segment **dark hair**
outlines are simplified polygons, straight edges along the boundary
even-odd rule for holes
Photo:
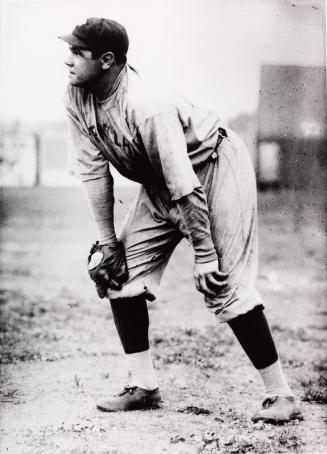
[[[127,62],[127,58],[126,55],[120,55],[118,54],[116,55],[112,52],[108,50],[109,51],[93,51],[92,49],[92,57],[93,59],[97,59],[101,57],[104,54],[108,52],[109,52],[113,53],[115,60],[116,63],[119,64],[124,64]]]

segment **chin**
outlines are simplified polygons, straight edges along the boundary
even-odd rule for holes
[[[79,87],[82,88],[86,88],[87,84],[86,82],[79,81],[75,79],[75,80],[70,78],[69,81],[68,81],[71,86]]]
[[[90,88],[91,85],[89,81],[82,81],[75,78],[69,77],[69,84],[72,86],[74,86],[86,89]]]
[[[78,80],[78,79],[75,74],[69,74],[68,79],[68,83],[73,86],[78,86],[78,87],[82,86],[82,81]]]
[[[83,84],[79,82],[75,81],[69,80],[69,84],[72,86],[81,87],[83,88]]]

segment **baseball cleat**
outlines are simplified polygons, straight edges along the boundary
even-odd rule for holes
[[[152,390],[147,390],[139,387],[133,386],[126,386],[121,393],[97,405],[97,409],[101,411],[108,412],[125,411],[138,410],[153,409],[158,408],[161,401],[161,397],[160,395],[159,388]]]
[[[262,409],[255,413],[252,418],[252,421],[255,422],[261,421],[269,423],[276,423],[274,424],[283,423],[295,419],[303,419],[299,403],[295,399],[293,396],[276,396],[265,399],[262,405]]]

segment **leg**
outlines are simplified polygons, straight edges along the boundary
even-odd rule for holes
[[[146,190],[142,187],[136,200],[125,221],[122,231],[119,236],[120,239],[124,244],[129,274],[129,279],[120,291],[115,291],[109,290],[108,295],[109,299],[115,299],[130,298],[135,296],[144,295],[146,299],[150,301],[154,300],[165,268],[174,249],[182,238],[181,234],[174,225],[172,225],[168,219],[168,212],[165,207],[160,198],[160,194],[151,194],[151,198]]]
[[[146,298],[152,300],[155,296],[155,290],[159,283],[164,269],[174,248],[180,239],[175,228],[165,221],[166,214],[163,207],[158,199],[156,206],[142,189],[139,197],[129,215],[126,221],[121,237],[124,242],[128,267],[130,275],[129,280],[123,287],[121,291],[109,292],[110,301],[114,320],[127,360],[130,378],[129,384],[122,393],[98,405],[98,409],[105,411],[124,411],[148,408],[158,404],[161,400],[159,392],[157,379],[153,367],[148,336],[149,318]]]
[[[112,300],[110,301],[114,320],[124,351],[127,354],[142,352],[149,349],[148,331],[149,325],[149,319],[147,305],[144,296],[138,296],[128,299]]]
[[[256,369],[264,369],[277,361],[278,357],[274,342],[265,316],[261,306],[257,306],[252,310],[229,321],[228,323],[246,353]],[[258,345],[260,345],[260,349],[258,349]]]
[[[116,411],[126,411],[138,409],[154,408],[160,403],[161,399],[158,387],[158,382],[153,367],[149,346],[148,332],[149,324],[149,319],[147,305],[144,295],[128,299],[111,300],[111,306],[116,327],[128,362],[131,379],[132,380],[119,395],[97,405],[98,410],[109,412]]]
[[[252,418],[254,422],[261,420],[268,422],[282,422],[296,418],[301,419],[301,412],[299,406],[295,400],[291,390],[288,385],[283,373],[274,342],[265,316],[261,307],[257,307],[245,314],[241,315],[230,321],[228,323],[254,366],[258,371],[264,384],[266,392],[266,398],[263,405],[263,409],[257,412]]]
[[[221,289],[215,297],[205,297],[207,306],[221,321],[225,322],[249,311],[257,306],[263,305],[263,301],[255,286],[258,262],[258,243],[256,193],[256,185],[253,167],[244,144],[232,132],[228,131],[228,137],[223,140],[220,146],[218,160],[199,172],[198,176],[206,192],[208,205],[212,236],[218,256],[219,268],[219,275],[221,282]]]
[[[299,412],[291,392],[282,372],[274,342],[266,319],[263,313],[263,302],[255,287],[258,254],[257,243],[256,191],[254,174],[250,160],[244,145],[233,133],[229,132],[229,138],[223,140],[219,155],[218,164],[209,179],[208,173],[204,179],[211,216],[212,233],[219,259],[219,271],[224,285],[220,294],[215,298],[206,298],[207,306],[217,315],[219,319],[229,324],[244,350],[260,374],[267,393],[267,397],[278,396],[279,401],[274,404],[274,408],[270,408],[270,419],[289,419]]]
[[[111,300],[111,306],[115,324],[125,353],[127,358],[129,371],[131,376],[129,386],[136,386],[150,391],[158,387],[157,379],[153,367],[150,350],[148,334],[149,322],[147,303],[143,295],[133,298],[122,300]]]
[[[281,370],[275,345],[265,316],[261,307],[257,307],[245,314],[241,315],[230,321],[228,323],[246,353],[256,369],[259,371],[265,385],[267,397],[278,395],[291,396],[292,393],[283,375]]]

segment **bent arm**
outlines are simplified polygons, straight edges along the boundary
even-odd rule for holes
[[[139,128],[139,133],[143,144],[151,162],[158,175],[163,178],[173,201],[175,201],[184,223],[185,228],[194,251],[196,263],[205,263],[217,260],[217,256],[211,235],[210,223],[206,198],[201,185],[193,169],[187,150],[186,142],[183,130],[177,116],[170,113],[157,115],[146,120]]]
[[[68,114],[70,139],[68,151],[69,168],[71,173],[78,176],[83,183],[91,211],[93,215],[98,232],[99,245],[108,245],[115,244],[117,240],[114,227],[114,202],[113,179],[111,175],[108,162],[101,153],[91,141],[81,125],[75,112],[70,106],[66,106]]]
[[[208,210],[206,198],[202,188],[200,187],[194,189],[192,193],[183,197],[175,202],[182,218],[195,254],[195,263],[206,263],[217,260],[217,254],[212,239],[208,214]]]
[[[100,178],[84,181],[84,186],[92,213],[97,227],[99,243],[101,245],[114,245],[117,241],[114,225],[114,203],[113,182],[112,177],[108,175]]]

